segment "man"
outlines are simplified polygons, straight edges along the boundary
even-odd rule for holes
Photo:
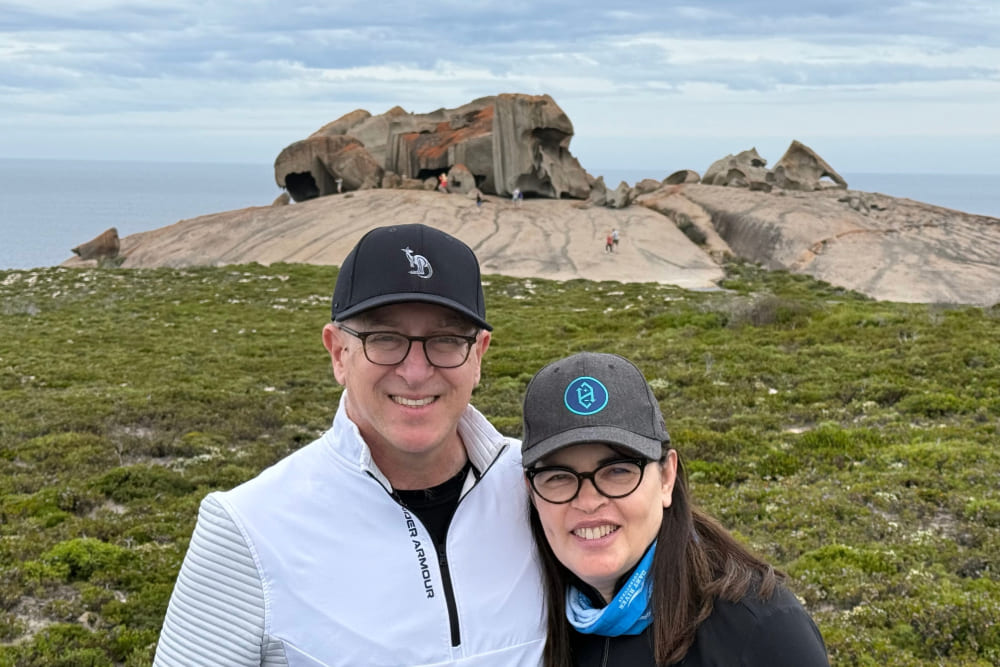
[[[502,437],[469,402],[490,339],[478,261],[470,248],[456,238],[421,224],[376,228],[361,239],[341,266],[333,296],[333,321],[322,329],[336,380],[345,387],[330,431],[236,489],[207,495],[170,602],[154,665],[317,666],[352,665],[538,665],[544,641],[541,589],[529,528],[517,442]]]

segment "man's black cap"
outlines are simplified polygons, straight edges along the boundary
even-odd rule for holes
[[[374,308],[397,303],[418,302],[435,304],[451,308],[487,330],[493,329],[485,320],[485,304],[478,260],[470,247],[452,235],[422,224],[409,224],[376,228],[365,234],[344,260],[339,272],[332,300],[332,316],[334,321],[342,321]]]

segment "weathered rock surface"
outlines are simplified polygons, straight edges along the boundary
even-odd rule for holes
[[[120,240],[124,267],[215,265],[245,262],[339,264],[365,230],[388,223],[421,221],[447,230],[471,244],[481,259],[484,272],[524,277],[660,282],[707,289],[723,276],[719,263],[729,256],[744,258],[770,268],[802,273],[882,300],[990,305],[1000,302],[1000,219],[967,214],[906,199],[849,190],[759,192],[741,188],[686,184],[666,186],[638,197],[635,205],[619,209],[566,200],[529,199],[515,205],[510,199],[487,195],[479,208],[472,192],[464,196],[419,190],[367,190],[285,206],[258,207],[204,216]],[[613,227],[622,231],[618,253],[603,253],[604,237]],[[65,266],[86,266],[95,263],[72,257]]]
[[[383,170],[357,139],[344,135],[314,134],[308,138],[291,144],[280,153],[275,162],[276,181],[279,187],[285,188],[293,201],[300,202],[316,197],[339,193],[338,180],[343,191],[363,189],[381,186]]]
[[[120,249],[120,241],[116,227],[111,227],[96,237],[71,249],[81,260],[98,260],[114,258],[118,256]]]
[[[767,182],[768,173],[766,167],[767,161],[761,157],[755,147],[736,154],[731,154],[714,162],[705,172],[701,179],[702,183],[709,185],[749,188],[753,189],[770,190],[770,186]]]
[[[753,148],[735,154],[731,154],[713,163],[700,180],[702,184],[745,188],[755,191],[769,192],[774,188],[799,191],[812,191],[833,187],[848,188],[846,181],[812,149],[794,139],[788,149],[772,170],[766,168],[767,161]],[[697,174],[687,169],[670,175],[665,181],[664,185],[697,182]]]
[[[844,189],[848,187],[846,182],[835,170],[810,148],[794,139],[786,152],[772,170],[768,177],[768,181],[783,189],[807,191],[822,189],[824,185],[823,178],[830,178],[833,184]]]
[[[668,218],[643,207],[614,210],[569,200],[527,199],[516,205],[507,198],[488,196],[479,208],[473,196],[444,195],[437,192],[398,190],[367,190],[349,194],[319,198],[289,206],[248,208],[185,220],[166,227],[125,237],[122,241],[123,267],[187,266],[287,262],[339,265],[358,239],[369,229],[396,221],[402,223],[419,221],[442,229],[466,241],[476,251],[485,273],[564,280],[579,278],[674,284],[693,289],[712,288],[724,272],[703,250],[689,241]],[[621,231],[619,251],[610,255],[603,253],[605,235],[614,227]],[[63,263],[67,266],[88,266],[76,258]]]
[[[687,183],[698,183],[701,179],[698,173],[689,169],[683,169],[672,173],[663,181],[663,185],[675,185]]]
[[[704,222],[705,218],[733,255],[758,263],[769,269],[783,269],[807,275],[884,300],[926,303],[956,303],[990,305],[1000,302],[1000,219],[969,214],[901,198],[872,193],[839,190],[772,193],[690,184],[640,197],[639,202],[672,217],[682,213]]]
[[[505,94],[481,98],[454,109],[441,109],[425,114],[411,114],[397,106],[376,117],[364,110],[356,110],[322,127],[306,139],[287,146],[275,160],[275,179],[279,186],[286,188],[296,202],[335,193],[333,183],[342,178],[344,191],[381,187],[384,174],[396,173],[401,179],[390,177],[390,188],[409,179],[423,181],[463,164],[474,181],[462,189],[477,187],[483,192],[508,196],[516,189],[529,196],[586,199],[590,193],[590,177],[568,150],[574,129],[568,117],[549,95]]]

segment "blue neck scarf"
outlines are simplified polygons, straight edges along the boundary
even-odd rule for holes
[[[649,571],[652,565],[656,542],[654,541],[638,564],[632,575],[610,603],[602,608],[595,608],[587,595],[575,587],[570,586],[566,594],[566,612],[568,621],[579,633],[605,636],[638,635],[652,623],[652,611],[649,607],[652,585]]]

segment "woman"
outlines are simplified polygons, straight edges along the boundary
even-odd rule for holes
[[[829,666],[819,629],[783,582],[785,577],[736,541],[717,521],[693,507],[679,455],[671,446],[659,405],[640,371],[626,359],[613,354],[579,353],[546,366],[530,382],[525,395],[522,458],[532,501],[530,520],[543,565],[549,630],[544,667],[644,665],[799,667]]]

